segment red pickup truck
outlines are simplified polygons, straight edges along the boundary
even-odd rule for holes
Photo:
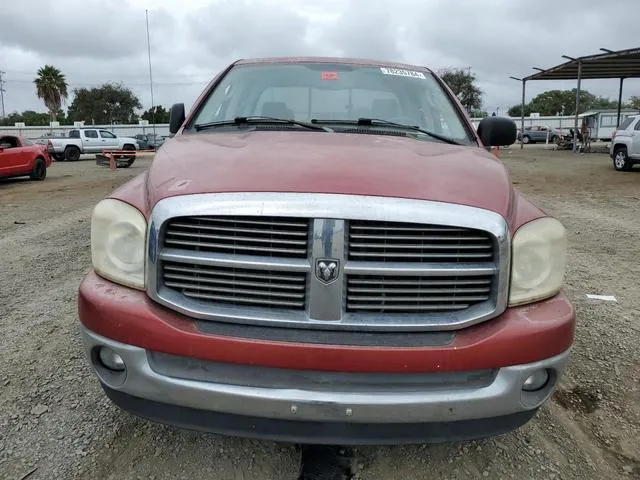
[[[439,77],[426,67],[337,58],[277,58],[236,61],[212,80],[187,117],[183,103],[172,106],[170,131],[175,135],[160,148],[150,169],[112,193],[94,208],[91,226],[92,269],[79,288],[79,315],[88,359],[108,397],[124,410],[152,420],[198,430],[306,443],[377,444],[451,441],[500,434],[525,424],[551,395],[566,364],[574,336],[575,310],[561,291],[565,269],[566,233],[560,222],[540,211],[513,188],[505,167],[487,151],[488,146],[509,145],[516,139],[515,123],[500,117],[485,118],[475,130],[459,102]]]
[[[20,136],[4,135],[0,135],[0,178],[5,177],[12,177],[29,176],[33,180],[43,180],[46,178],[47,168],[51,166],[52,161],[45,145],[36,144]]]

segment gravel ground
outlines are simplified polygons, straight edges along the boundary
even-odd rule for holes
[[[300,454],[294,446],[187,432],[143,421],[122,412],[108,402],[82,356],[76,316],[76,289],[90,264],[89,222],[92,206],[115,187],[146,169],[151,159],[141,159],[131,168],[113,172],[90,161],[55,163],[43,184],[21,180],[0,181],[0,286],[0,479],[139,478],[296,479]],[[557,393],[528,425],[513,433],[483,441],[431,446],[359,448],[353,452],[354,478],[369,479],[477,478],[532,479],[640,478],[640,348],[640,302],[637,278],[637,250],[640,239],[640,169],[627,173],[614,172],[606,155],[582,155],[531,148],[503,150],[502,157],[517,187],[546,211],[562,220],[570,233],[570,259],[565,290],[578,310],[577,338],[570,364]],[[616,295],[617,303],[586,300],[586,293]]]

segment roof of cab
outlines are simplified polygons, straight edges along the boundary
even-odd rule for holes
[[[370,59],[333,57],[324,57],[310,56],[308,57],[271,57],[248,59],[240,59],[235,62],[236,65],[253,65],[266,64],[289,63],[333,63],[349,65],[371,66],[380,67],[397,68],[419,70],[432,72],[429,68],[422,66],[393,62]]]

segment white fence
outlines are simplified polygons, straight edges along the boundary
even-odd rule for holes
[[[5,134],[21,136],[32,139],[42,138],[50,136],[67,136],[68,132],[76,127],[70,126],[51,127],[45,126],[7,127],[5,126],[0,126],[0,135]],[[94,128],[108,130],[121,137],[132,137],[137,134],[154,133],[154,125],[146,125],[132,124],[130,125],[85,125],[85,128]],[[169,129],[169,124],[155,124],[155,133],[162,136],[167,136],[170,134]]]

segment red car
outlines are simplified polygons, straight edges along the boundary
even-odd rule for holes
[[[47,169],[51,165],[52,161],[45,145],[36,144],[27,139],[17,136],[5,135],[0,137],[0,178],[9,177],[29,176],[33,180],[42,180],[46,179]]]
[[[575,310],[562,292],[567,240],[564,226],[533,205],[513,187],[507,170],[485,147],[514,143],[517,126],[501,116],[482,119],[476,131],[453,93],[437,75],[425,67],[360,60],[307,58],[236,61],[212,82],[187,116],[183,103],[172,106],[169,138],[158,151],[150,168],[100,202],[94,209],[91,226],[92,271],[84,278],[79,290],[79,313],[87,358],[110,399],[123,409],[152,420],[200,430],[305,443],[356,444],[450,441],[500,434],[526,423],[551,395],[569,358],[575,327]]]

